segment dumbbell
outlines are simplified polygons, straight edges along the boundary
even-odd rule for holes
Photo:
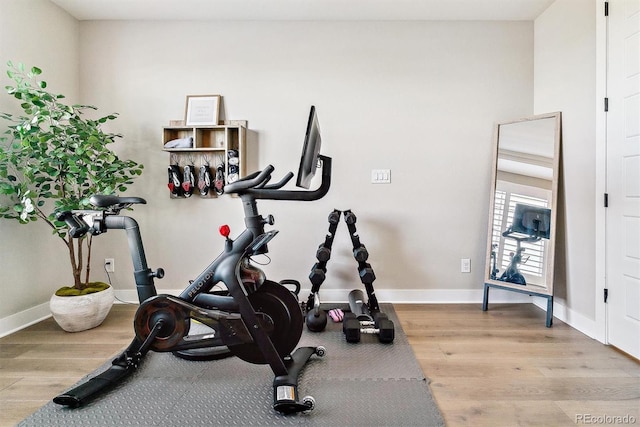
[[[317,261],[326,262],[330,259],[331,253],[331,249],[329,248],[323,243],[318,248],[316,254]]]
[[[385,343],[390,343],[394,341],[395,335],[394,323],[390,320],[386,314],[381,312],[377,312],[374,316],[375,321],[374,324],[375,328],[378,329],[378,337],[380,342]]]
[[[328,217],[328,222],[333,225],[338,224],[341,212],[342,211],[336,210],[335,210],[331,212]]]
[[[358,343],[361,338],[361,334],[377,334],[378,338],[381,343],[392,343],[395,337],[394,323],[383,313],[376,313],[375,319],[374,321],[364,320],[365,321],[358,320],[357,316],[353,313],[346,313],[343,322],[343,332],[345,335],[346,341],[350,343]]]
[[[322,284],[326,277],[326,269],[320,268],[319,263],[316,263],[312,268],[309,277],[310,280],[313,285],[318,285]]]
[[[355,224],[357,220],[356,216],[353,212],[349,211],[345,211],[344,214],[346,223],[349,225],[351,225]]]
[[[316,253],[316,257],[319,261],[323,262],[327,262],[330,258],[331,254],[331,250],[330,246],[332,241],[333,241],[332,234],[335,230],[335,226],[333,229],[330,226],[330,231],[326,238],[325,242],[320,245],[319,246]],[[328,220],[331,225],[335,225],[338,224],[341,212],[342,211],[335,210],[328,215]]]
[[[363,283],[372,283],[374,282],[376,278],[375,274],[373,270],[370,266],[365,266],[365,267],[359,270],[359,275],[362,282]]]
[[[364,262],[368,259],[369,253],[368,255],[368,251],[365,246],[361,244],[361,245],[353,250],[353,254],[356,261],[360,262]]]

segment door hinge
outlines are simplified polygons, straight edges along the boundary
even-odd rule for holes
[[[604,111],[607,112],[608,112],[609,106],[609,102],[608,97],[605,97],[604,100]]]
[[[607,1],[605,1],[604,6],[604,16],[608,17],[609,15],[609,2]]]
[[[609,193],[604,193],[604,207],[607,208],[608,208],[609,203],[608,194]]]
[[[604,290],[604,302],[607,303],[608,297],[608,290],[606,287]]]

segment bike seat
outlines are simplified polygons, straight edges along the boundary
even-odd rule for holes
[[[146,200],[142,198],[138,197],[121,197],[113,195],[93,195],[90,199],[90,203],[96,207],[103,208],[120,205],[142,204],[146,204]]]

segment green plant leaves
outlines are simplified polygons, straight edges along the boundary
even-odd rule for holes
[[[67,231],[66,225],[55,220],[54,211],[80,209],[90,206],[88,200],[91,195],[101,193],[125,192],[134,178],[142,173],[143,166],[131,160],[121,160],[108,146],[122,135],[104,131],[100,126],[117,118],[116,113],[93,119],[87,116],[98,109],[89,105],[69,105],[64,103],[64,95],[47,92],[47,83],[37,78],[43,73],[39,67],[31,67],[28,72],[24,64],[14,64],[8,60],[7,74],[14,84],[6,87],[7,94],[17,100],[22,110],[21,114],[0,113],[0,120],[7,123],[7,130],[0,138],[0,217],[15,219],[23,223],[42,218],[52,227],[53,233],[65,239]],[[43,212],[48,208],[52,212]]]

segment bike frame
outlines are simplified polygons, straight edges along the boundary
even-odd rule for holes
[[[503,233],[503,237],[512,239],[516,241],[516,249],[515,253],[512,253],[510,262],[501,276],[497,280],[515,283],[517,284],[526,285],[526,280],[519,269],[519,265],[526,263],[527,260],[522,261],[522,253],[526,250],[520,245],[524,242],[535,242],[540,240],[540,237],[534,236],[520,237],[514,236],[514,233],[510,227]],[[492,251],[492,257],[494,257],[494,264],[492,273],[497,275],[498,271],[495,265],[495,260],[496,256],[495,251]]]
[[[312,354],[320,354],[319,348],[307,347],[298,348],[283,361],[248,298],[251,291],[244,286],[243,275],[250,256],[268,252],[267,244],[277,233],[276,229],[265,233],[264,224],[273,224],[273,217],[264,218],[258,213],[257,199],[312,201],[322,197],[329,191],[331,180],[331,157],[319,156],[322,166],[322,184],[314,191],[280,190],[293,177],[292,173],[287,174],[279,183],[267,185],[274,169],[271,165],[264,169],[225,186],[225,193],[236,193],[243,202],[246,229],[234,240],[227,238],[223,252],[176,297],[163,296],[188,309],[191,317],[197,320],[206,318],[211,322],[230,320],[243,323],[251,339],[241,330],[239,334],[241,342],[254,342],[259,348],[274,374],[274,408],[282,413],[298,412],[310,409],[308,403],[297,402],[297,377]],[[91,202],[104,211],[78,211],[61,213],[57,218],[68,223],[71,237],[80,237],[88,232],[95,235],[114,229],[121,229],[126,231],[139,301],[143,304],[159,297],[153,280],[164,275],[163,269],[152,271],[148,266],[138,222],[132,217],[119,215],[120,210],[137,203],[144,204],[144,199],[134,197],[124,198],[113,196],[94,196]],[[116,384],[136,369],[162,328],[161,322],[155,325],[143,343],[137,336],[123,353],[114,360],[111,369],[68,392],[55,398],[54,403],[75,407],[79,406],[107,387]],[[211,347],[221,344],[219,337],[194,340],[187,345],[177,346],[160,351],[170,351]],[[209,293],[220,281],[226,285],[228,296]]]

